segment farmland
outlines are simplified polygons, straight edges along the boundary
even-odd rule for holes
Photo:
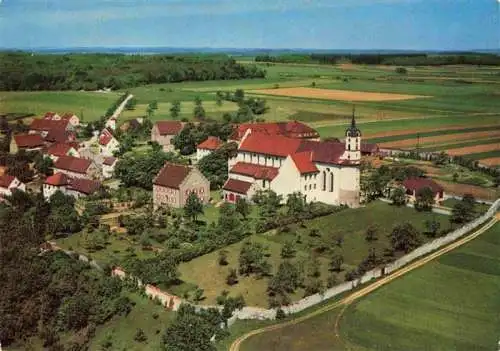
[[[249,338],[242,346],[243,351],[259,349],[288,350],[303,350],[305,346],[310,349],[339,351],[346,350],[366,351],[374,350],[490,350],[496,347],[498,340],[497,331],[500,327],[497,311],[500,307],[497,293],[500,285],[500,262],[498,254],[500,250],[500,223],[496,225],[480,236],[464,246],[444,255],[413,272],[379,289],[348,307],[340,319],[339,327],[340,337],[335,336],[334,325],[339,313],[339,309],[324,313],[297,324]]]

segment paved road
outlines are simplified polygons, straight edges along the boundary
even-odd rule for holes
[[[394,280],[413,270],[418,268],[440,256],[449,252],[465,244],[474,239],[493,226],[496,222],[500,220],[500,213],[497,213],[488,223],[473,233],[454,242],[429,255],[418,260],[395,272],[336,302],[333,302],[312,312],[311,313],[283,323],[270,326],[254,330],[243,335],[234,341],[230,347],[229,351],[239,351],[242,343],[250,337],[267,332],[284,328],[291,325],[297,324],[313,317],[337,308],[343,306],[342,312],[351,304],[358,299],[372,292],[382,286],[389,283]],[[336,327],[338,327],[338,322],[340,318],[337,318]],[[335,330],[337,337],[338,335],[338,330]]]

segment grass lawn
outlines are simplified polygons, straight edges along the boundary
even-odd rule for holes
[[[342,247],[337,249],[344,257],[343,271],[338,274],[338,280],[342,281],[346,272],[350,269],[356,267],[367,255],[369,251],[369,244],[364,240],[366,228],[372,224],[377,224],[379,228],[379,239],[373,243],[379,254],[389,245],[387,236],[391,231],[394,225],[406,220],[410,222],[420,230],[424,230],[424,223],[426,219],[435,218],[441,223],[441,228],[447,228],[449,224],[448,217],[429,213],[418,213],[413,209],[405,207],[397,208],[382,202],[374,202],[363,208],[346,210],[339,213],[305,222],[305,228],[301,226],[290,226],[290,233],[278,233],[274,230],[264,234],[254,234],[248,239],[261,243],[268,248],[269,255],[268,260],[275,272],[281,261],[280,253],[283,244],[288,241],[294,242],[298,253],[295,262],[307,260],[313,248],[323,244],[333,248],[333,240],[341,234],[344,239]],[[215,299],[223,290],[227,290],[233,295],[242,294],[248,305],[267,307],[268,303],[266,291],[269,278],[258,279],[253,276],[247,277],[239,277],[239,283],[229,287],[225,281],[231,267],[238,269],[238,258],[242,242],[226,247],[229,264],[225,266],[218,266],[218,251],[197,258],[189,262],[180,264],[181,279],[186,282],[195,283],[205,290],[206,299],[203,303],[210,304],[215,303]],[[330,273],[328,269],[329,257],[325,254],[319,254],[321,278],[325,282]],[[299,288],[291,298],[297,300],[303,297],[305,292]],[[320,237],[309,237],[310,229],[319,229]],[[300,243],[296,242],[300,235]]]
[[[26,92],[0,92],[0,114],[14,113],[25,114],[33,114],[36,116],[42,116],[47,112],[52,111],[61,114],[68,112],[76,114],[81,120],[83,112],[83,122],[97,120],[100,116],[104,115],[106,111],[118,98],[121,95],[117,93],[102,93],[90,92],[68,91],[58,91],[56,92],[48,91]]]
[[[481,214],[486,213],[490,206],[489,204],[481,203],[476,203],[475,209],[477,213]],[[442,206],[446,207],[453,208],[454,205],[462,201],[457,199],[451,198],[449,198],[442,202]]]
[[[128,316],[118,316],[103,325],[98,327],[90,345],[90,350],[100,350],[102,342],[107,339],[110,339],[112,343],[111,350],[151,351],[160,349],[161,338],[167,326],[175,317],[175,313],[167,310],[161,306],[146,298],[135,293],[130,293],[129,297],[135,304]],[[139,328],[143,330],[147,338],[145,342],[140,343],[134,340],[134,336]],[[157,314],[155,319],[153,314]]]
[[[458,249],[379,289],[350,306],[345,313],[340,322],[341,339],[335,337],[333,326],[339,310],[330,311],[298,324],[249,338],[242,346],[241,351],[260,350],[291,351],[308,349],[337,351],[350,350],[357,351],[380,350],[416,350],[494,350],[498,342],[500,300],[497,295],[500,290],[500,224],[498,224],[473,241]]]

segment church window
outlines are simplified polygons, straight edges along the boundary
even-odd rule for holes
[[[304,186],[304,191],[307,191],[307,185]]]
[[[333,173],[330,173],[330,180],[329,191],[332,192],[333,192],[334,184],[334,177]]]
[[[325,191],[326,189],[326,173],[324,170],[322,173],[323,178],[322,181],[322,190]]]

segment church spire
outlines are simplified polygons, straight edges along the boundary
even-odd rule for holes
[[[352,111],[351,128],[352,129],[356,129],[355,114],[355,105],[353,105]]]
[[[353,105],[351,123],[349,127],[346,131],[346,135],[348,136],[355,137],[361,136],[361,132],[360,131],[357,127],[356,125],[355,114],[355,105]]]

